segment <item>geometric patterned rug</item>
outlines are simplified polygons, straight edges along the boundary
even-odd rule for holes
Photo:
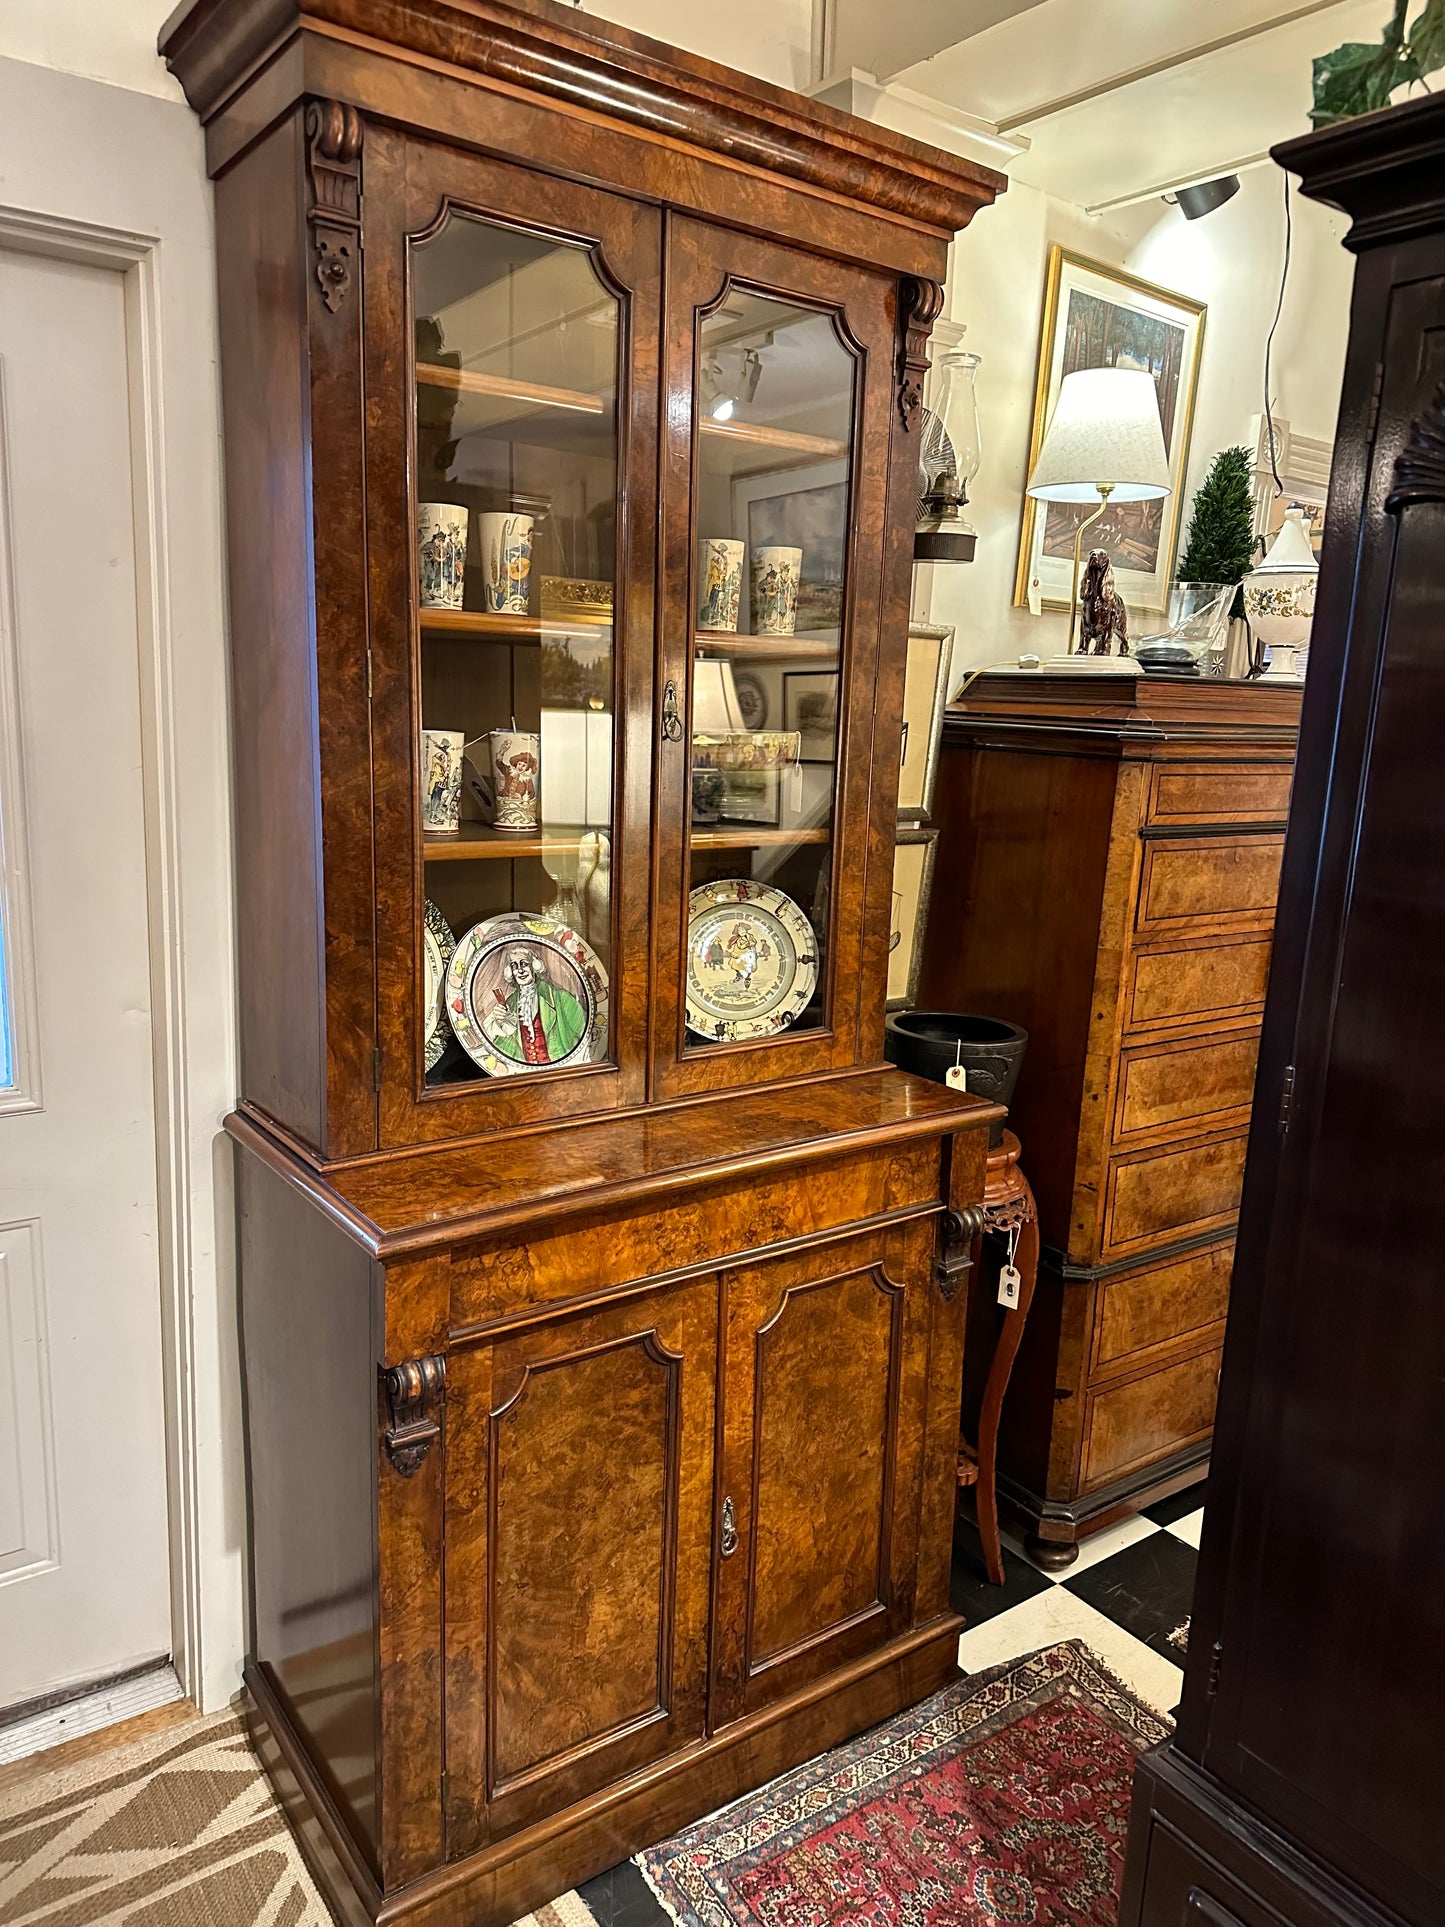
[[[236,1715],[229,1711],[21,1782],[0,1791],[0,1927],[236,1927],[330,1927],[331,1916],[317,1892]],[[526,1919],[525,1927],[592,1927],[592,1915],[570,1894]]]
[[[1018,1923],[1018,1927],[1114,1927],[1136,1754],[1168,1735],[1169,1724],[1122,1685],[1080,1641],[1068,1641],[962,1681],[636,1858],[653,1892],[679,1927],[960,1927]]]

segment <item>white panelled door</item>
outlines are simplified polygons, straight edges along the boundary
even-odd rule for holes
[[[124,285],[121,273],[0,249],[0,651],[0,725],[8,734],[0,803],[8,1051],[0,1051],[0,1465],[0,1709],[170,1654],[171,1635],[136,571]]]

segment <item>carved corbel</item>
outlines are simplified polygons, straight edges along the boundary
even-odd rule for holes
[[[441,1415],[445,1390],[445,1359],[431,1354],[382,1371],[382,1382],[388,1417],[384,1437],[388,1458],[402,1477],[410,1478],[420,1466],[441,1432]]]
[[[1413,423],[1405,445],[1394,464],[1392,488],[1385,505],[1387,512],[1398,515],[1407,505],[1419,502],[1445,501],[1445,383],[1441,383],[1431,401]]]
[[[972,1246],[984,1227],[985,1219],[984,1207],[981,1203],[944,1214],[940,1251],[936,1263],[935,1274],[940,1294],[946,1303],[952,1303],[972,1265]]]
[[[330,100],[309,101],[305,119],[311,199],[307,217],[317,258],[316,273],[328,311],[335,312],[351,288],[355,263],[361,247],[360,190],[360,155],[364,125],[356,107]]]
[[[935,281],[909,277],[903,280],[900,287],[900,329],[898,406],[905,431],[913,432],[922,410],[924,382],[928,371],[927,344],[934,323],[943,308],[943,287]]]

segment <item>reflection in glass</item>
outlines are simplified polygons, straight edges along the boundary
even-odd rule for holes
[[[689,942],[684,967],[690,1045],[751,1041],[820,1028],[826,1021],[829,912],[839,743],[841,655],[849,542],[856,362],[828,314],[732,286],[720,306],[702,318],[697,341],[697,403],[690,769]]]
[[[613,936],[610,871],[613,813],[619,305],[586,248],[454,213],[412,251],[415,367],[416,589],[424,768],[457,747],[461,783],[451,819],[436,814],[445,797],[423,796],[426,918],[421,1052],[431,1086],[607,1059]],[[456,950],[443,960],[439,933],[451,932]]]

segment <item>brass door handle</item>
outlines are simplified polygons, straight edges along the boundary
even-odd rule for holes
[[[736,1529],[734,1503],[730,1496],[724,1499],[721,1517],[720,1549],[722,1558],[729,1558],[736,1552],[738,1545],[738,1537]]]

